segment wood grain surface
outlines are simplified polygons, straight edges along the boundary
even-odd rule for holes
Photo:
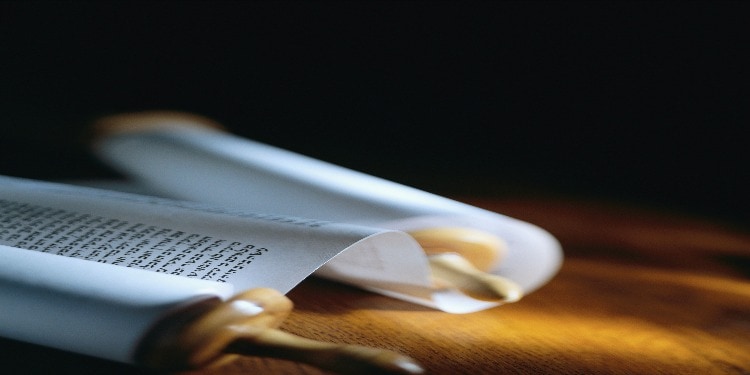
[[[560,273],[550,283],[516,303],[467,315],[450,315],[315,278],[308,279],[287,295],[295,302],[295,310],[281,328],[289,332],[318,340],[376,346],[401,352],[418,359],[431,374],[750,374],[750,236],[744,229],[695,218],[594,202],[547,199],[464,199],[470,203],[537,224],[553,233],[562,243],[566,258]],[[7,374],[101,373],[144,374],[145,370],[8,340],[0,340],[0,372]],[[324,374],[306,365],[272,359],[246,358],[224,366],[188,373],[192,375],[225,374]]]

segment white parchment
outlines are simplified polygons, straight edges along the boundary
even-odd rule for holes
[[[404,231],[445,226],[461,226],[484,230],[502,238],[509,244],[509,255],[492,271],[517,282],[528,294],[547,282],[558,270],[562,261],[561,247],[554,237],[535,225],[416,189],[213,129],[187,128],[176,122],[157,129],[117,134],[100,140],[95,147],[97,154],[106,162],[148,188],[164,196],[218,204],[228,207],[358,224]]]

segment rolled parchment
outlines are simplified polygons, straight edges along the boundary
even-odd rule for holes
[[[299,361],[327,370],[343,374],[375,373],[392,374],[419,374],[423,369],[413,359],[391,351],[354,345],[329,343],[306,339],[276,329],[292,310],[292,302],[276,290],[265,288],[250,289],[232,297],[233,290],[230,284],[192,279],[0,245],[0,336],[156,370],[185,370],[220,364],[242,356],[263,356]]]

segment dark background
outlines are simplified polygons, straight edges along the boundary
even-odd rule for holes
[[[89,155],[82,140],[86,124],[98,116],[115,112],[148,109],[178,109],[213,117],[237,134],[427,190],[449,195],[498,196],[539,195],[608,200],[747,224],[749,175],[745,128],[748,123],[748,61],[750,7],[741,2],[596,1],[592,2],[170,2],[0,2],[0,175],[54,179],[114,176]]]

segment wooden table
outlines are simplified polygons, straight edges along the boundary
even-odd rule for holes
[[[319,279],[306,280],[288,295],[297,306],[282,328],[292,333],[322,340],[376,346],[401,352],[419,360],[430,374],[750,374],[750,236],[746,231],[701,220],[590,202],[530,199],[467,200],[467,202],[537,224],[553,233],[562,243],[567,257],[561,271],[550,283],[516,303],[472,314],[450,315]],[[0,374],[102,373],[145,373],[135,368],[3,339],[0,344]],[[316,369],[295,363],[271,359],[247,358],[220,368],[196,371],[189,374],[323,374]]]

